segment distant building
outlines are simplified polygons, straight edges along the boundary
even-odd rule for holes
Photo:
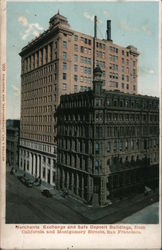
[[[9,166],[16,168],[18,168],[19,162],[19,134],[20,124],[20,120],[7,120],[6,123],[6,161]]]
[[[107,21],[107,39],[102,40],[97,38],[97,23],[95,17],[95,32],[94,37],[74,31],[70,27],[67,18],[58,13],[51,18],[49,22],[49,28],[39,36],[26,45],[20,53],[21,59],[21,114],[20,137],[20,157],[19,166],[26,171],[35,176],[40,176],[41,179],[53,185],[55,183],[56,163],[57,153],[54,128],[55,122],[53,115],[59,103],[62,94],[84,91],[92,88],[93,68],[99,64],[103,71],[103,88],[112,90],[117,89],[127,93],[132,93],[136,94],[138,89],[138,50],[133,46],[129,46],[125,48],[114,44],[111,38],[111,22]]]
[[[61,96],[60,103],[56,112],[57,122],[57,144],[58,148],[57,177],[57,187],[63,190],[67,190],[70,194],[95,205],[105,206],[112,199],[134,193],[144,191],[144,185],[153,188],[158,187],[159,143],[159,99],[155,97],[123,93],[115,91],[106,91],[102,89],[101,72],[100,68],[96,68],[94,74],[93,89],[86,92],[66,95]]]

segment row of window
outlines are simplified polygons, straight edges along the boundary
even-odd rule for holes
[[[49,107],[47,107],[52,105],[45,105],[43,106],[29,107],[23,107],[23,113],[24,115],[28,114],[32,113],[30,114],[35,113],[42,113],[43,112],[44,113],[49,112],[51,112],[47,110],[49,110]],[[56,111],[56,105],[54,105],[52,109],[52,111]],[[31,101],[33,101],[32,105],[34,102],[34,100]]]
[[[24,84],[28,82],[33,81],[33,79],[37,79],[42,78],[43,75],[43,78],[46,74],[48,76],[52,71],[53,70],[53,66],[54,66],[54,70],[56,66],[57,68],[57,65],[55,64],[53,65],[53,64],[50,65],[46,66],[41,69],[37,70],[33,72],[22,76],[22,83]]]
[[[34,116],[30,115],[32,116],[26,115],[28,116],[23,116],[21,119],[21,120],[24,126],[26,123],[26,125],[30,123],[30,121],[31,119],[33,123],[49,122],[51,122],[53,117],[52,115],[38,115],[40,116],[36,115]],[[52,106],[49,105],[47,108],[48,111],[51,111],[52,110]]]
[[[49,143],[53,142],[52,141],[52,137],[47,135],[38,134],[37,135],[35,131],[33,135],[30,131],[30,133],[24,132],[23,131],[22,136],[23,138],[27,138],[33,140],[41,141]]]
[[[91,45],[91,40],[89,39],[84,37],[80,37],[80,41],[83,43],[90,45]],[[78,35],[75,34],[74,37],[74,41],[78,41]]]
[[[97,49],[96,53],[97,57],[104,58],[105,58],[105,52],[99,51]]]
[[[22,128],[23,130],[30,131],[45,132],[50,133],[51,131],[51,126],[43,125],[23,125]]]
[[[45,93],[50,92],[51,94],[52,90],[52,85],[51,85],[37,89],[29,91],[23,92],[22,95],[22,100],[29,99],[31,97],[41,95]]]

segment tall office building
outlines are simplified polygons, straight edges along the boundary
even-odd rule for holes
[[[49,183],[54,184],[55,180],[56,162],[56,152],[55,133],[54,126],[55,122],[53,116],[62,94],[82,91],[86,91],[92,87],[93,69],[96,65],[100,65],[103,71],[103,88],[112,90],[116,89],[128,93],[137,93],[138,85],[137,81],[138,71],[138,57],[139,53],[135,47],[129,46],[125,48],[114,44],[111,38],[111,22],[107,20],[107,39],[102,40],[97,38],[97,22],[95,16],[95,28],[94,37],[74,31],[70,27],[67,18],[58,13],[49,20],[49,28],[37,38],[33,40],[24,47],[20,53],[21,59],[21,114],[20,137],[20,156],[19,167],[33,175],[38,176]]]
[[[158,187],[159,157],[158,159],[159,149],[159,101],[157,97],[153,97],[129,94],[116,91],[106,91],[102,89],[101,72],[100,68],[97,68],[94,76],[93,89],[83,93],[77,93],[61,96],[60,104],[56,112],[57,122],[58,164],[57,162],[57,188],[65,190],[73,196],[94,205],[98,205],[103,206],[108,204],[111,200],[139,192],[144,192],[146,186],[153,188]]]

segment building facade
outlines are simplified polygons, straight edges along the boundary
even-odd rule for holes
[[[6,163],[15,168],[18,168],[19,162],[19,133],[20,121],[18,120],[7,120],[6,125]]]
[[[107,23],[107,39],[98,39],[96,32],[94,37],[74,31],[71,29],[67,19],[58,13],[49,20],[49,28],[38,37],[25,46],[20,53],[21,59],[21,114],[20,137],[20,157],[19,164],[20,168],[36,176],[40,176],[44,180],[51,184],[55,184],[56,164],[56,147],[54,126],[55,122],[53,115],[60,100],[62,94],[84,91],[92,88],[93,68],[99,64],[103,71],[103,88],[108,89],[117,89],[127,93],[137,93],[138,85],[138,57],[139,53],[135,47],[129,46],[125,48],[114,44],[111,38],[111,22]]]
[[[116,91],[106,91],[102,89],[101,71],[98,67],[95,72],[93,84],[93,89],[83,93],[79,93],[61,96],[61,100],[56,114],[57,120],[57,140],[58,150],[57,185],[58,189],[67,190],[72,195],[89,203],[96,205],[104,206],[111,200],[117,197],[119,198],[130,193],[144,191],[144,186],[148,186],[154,188],[158,186],[159,143],[159,98],[146,96],[123,93]]]

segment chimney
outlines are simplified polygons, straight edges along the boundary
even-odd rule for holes
[[[107,20],[107,32],[106,30],[107,35],[107,39],[108,41],[112,41],[111,38],[111,20]]]
[[[97,16],[94,16],[94,38],[97,38]]]

